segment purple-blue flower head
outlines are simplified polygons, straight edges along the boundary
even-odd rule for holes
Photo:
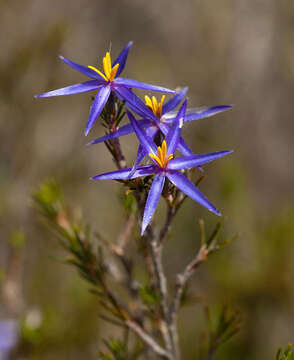
[[[126,102],[126,105],[132,110],[144,118],[138,121],[152,139],[153,139],[159,130],[166,136],[172,124],[176,121],[177,113],[172,112],[180,103],[186,95],[188,88],[184,88],[176,93],[168,102],[164,104],[165,95],[164,94],[159,102],[157,100],[154,96],[151,99],[149,96],[145,96],[145,105],[134,93],[133,95],[132,102]],[[183,122],[188,122],[208,117],[224,111],[230,109],[232,105],[219,105],[219,106],[195,108],[196,109],[188,109]],[[130,123],[125,125],[113,132],[97,139],[89,143],[88,145],[96,144],[126,135],[134,132],[133,126]],[[183,138],[180,138],[178,145],[178,150],[184,155],[188,156],[194,153],[186,143]],[[137,159],[141,161],[143,154]]]
[[[150,91],[154,91],[170,93],[174,93],[174,91],[166,88],[144,83],[130,79],[118,77],[124,69],[129,50],[133,42],[129,42],[114,62],[112,64],[110,54],[108,51],[103,59],[103,65],[104,73],[93,66],[85,67],[61,56],[60,58],[67,64],[92,79],[88,81],[63,88],[47,92],[36,96],[38,98],[75,94],[98,90],[98,92],[91,107],[87,125],[86,126],[85,135],[87,135],[106,104],[111,92],[128,102],[131,103],[133,98],[132,93],[129,89],[134,88],[142,89]]]
[[[215,214],[220,215],[219,211],[209,201],[198,189],[195,185],[182,174],[179,170],[191,168],[196,166],[200,166],[230,153],[233,151],[225,151],[196,155],[192,155],[175,158],[174,155],[179,143],[181,131],[183,125],[187,103],[186,100],[181,107],[173,124],[169,129],[166,137],[161,146],[157,148],[150,136],[148,136],[139,122],[128,112],[131,123],[142,147],[149,157],[153,164],[137,167],[135,171],[130,168],[115,171],[98,175],[92,178],[93,180],[112,179],[119,180],[154,175],[153,181],[146,202],[142,224],[142,229],[141,234],[143,235],[152,218],[160,198],[166,178],[185,194],[195,201],[199,203]]]
[[[19,337],[19,327],[16,321],[11,319],[7,319],[9,320],[0,320],[0,359],[6,359],[9,354],[9,353],[16,345],[18,341]]]

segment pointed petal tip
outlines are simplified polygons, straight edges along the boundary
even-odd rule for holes
[[[95,176],[91,177],[88,179],[92,181],[95,180],[99,180],[100,176],[101,175],[97,175]]]
[[[216,105],[215,108],[217,108],[230,109],[234,107],[234,104],[224,104],[222,105]]]
[[[215,153],[217,154],[221,154],[223,156],[228,155],[234,152],[234,150],[225,150],[221,151]]]
[[[214,212],[217,216],[222,216],[222,215],[216,208]]]
[[[174,90],[176,95],[179,94],[183,94],[183,98],[185,96],[188,90],[188,87],[178,87]]]
[[[224,156],[228,155],[234,152],[234,150],[228,150],[221,152],[223,153],[223,157]]]
[[[176,90],[178,93],[182,91],[187,91],[188,90],[188,86],[183,86],[185,87],[178,87]]]
[[[41,98],[46,98],[47,97],[45,92],[43,95],[43,93],[41,94],[34,95],[34,98],[38,99]]]
[[[145,232],[148,225],[149,224],[146,224],[142,223],[141,234],[141,236],[143,236]]]
[[[183,93],[184,95],[185,96],[188,90],[188,87],[181,87],[178,89],[176,89],[176,93],[179,94],[179,93]]]
[[[221,211],[218,211],[213,205],[209,208],[207,208],[208,210],[218,216],[222,216],[223,215],[219,212]]]
[[[229,110],[234,107],[234,104],[226,104],[222,105],[219,105],[215,107],[220,108],[223,110],[221,111]]]

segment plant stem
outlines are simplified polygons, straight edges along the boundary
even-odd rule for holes
[[[154,268],[155,275],[160,298],[160,307],[162,319],[161,320],[161,331],[163,335],[165,342],[168,351],[172,351],[173,347],[169,329],[168,326],[168,319],[169,315],[168,306],[168,293],[166,275],[165,277],[162,261],[162,247],[156,239],[155,237],[148,239],[148,243],[153,264]]]
[[[206,245],[203,245],[197,254],[192,260],[185,268],[183,272],[177,275],[176,288],[175,293],[170,309],[169,319],[171,320],[169,325],[171,330],[173,341],[175,344],[175,348],[177,353],[175,358],[178,359],[180,355],[178,341],[178,333],[177,320],[181,302],[182,295],[186,285],[188,281],[194,273],[197,268],[202,262],[206,260],[208,252]]]
[[[126,325],[138,335],[155,353],[159,355],[165,359],[169,359],[171,360],[173,359],[171,354],[163,348],[148,334],[142,329],[139,325],[132,321],[128,321],[127,320]]]

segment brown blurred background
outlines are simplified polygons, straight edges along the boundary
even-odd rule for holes
[[[227,217],[226,234],[240,232],[240,238],[227,249],[211,258],[199,271],[193,281],[193,289],[199,296],[204,296],[210,304],[229,303],[239,307],[243,315],[242,331],[218,353],[216,359],[272,359],[277,347],[294,340],[294,206],[293,202],[294,66],[294,0],[188,0],[56,1],[25,0],[19,1],[2,0],[0,4],[0,33],[1,41],[0,64],[0,237],[0,263],[2,288],[1,318],[16,316],[26,323],[26,337],[28,345],[19,356],[23,359],[95,359],[101,339],[110,335],[98,317],[99,310],[94,297],[87,292],[87,287],[74,271],[55,260],[63,253],[48,231],[38,223],[38,217],[31,206],[31,192],[44,180],[54,178],[60,183],[70,204],[81,209],[86,219],[109,238],[115,238],[122,227],[121,210],[117,197],[119,186],[111,182],[91,183],[88,177],[114,168],[103,144],[85,148],[87,142],[104,132],[98,124],[86,139],[83,134],[91,101],[90,94],[35,100],[32,95],[86,80],[83,76],[61,62],[57,56],[61,54],[81,64],[101,65],[103,56],[111,44],[113,58],[130,39],[134,41],[123,76],[168,87],[189,86],[189,107],[206,105],[235,104],[233,110],[211,118],[188,124],[183,132],[195,152],[207,152],[234,148],[233,155],[206,167],[207,176],[200,188]],[[171,279],[184,266],[198,246],[198,217],[204,218],[209,229],[216,221],[215,217],[191,201],[187,201],[174,224],[173,234],[164,253],[166,269]],[[202,303],[185,308],[181,315],[182,341],[185,359],[198,359],[196,350],[199,338],[199,327],[204,326]],[[121,141],[130,164],[135,156],[136,137],[128,136]],[[19,250],[24,235],[27,240],[23,248]]]

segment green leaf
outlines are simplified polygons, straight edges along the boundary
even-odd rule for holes
[[[294,360],[294,352],[292,350],[292,345],[290,342],[287,347],[286,347],[284,351],[280,347],[276,355],[276,360]]]
[[[158,304],[160,300],[158,295],[151,287],[147,285],[140,288],[139,295],[140,293],[140,297],[143,303],[148,306]]]
[[[108,352],[100,352],[100,359],[107,360],[125,360],[127,357],[127,349],[126,344],[123,343],[119,340],[113,339],[109,339],[111,340],[105,340],[103,341],[105,345],[108,350]]]
[[[202,358],[206,358],[213,354],[217,351],[220,346],[232,338],[240,329],[241,319],[239,311],[233,310],[228,307],[229,306],[223,305],[219,311],[212,312],[208,306],[205,308],[205,312],[208,330],[206,335],[205,333],[203,338],[207,339],[207,344],[202,346]]]

